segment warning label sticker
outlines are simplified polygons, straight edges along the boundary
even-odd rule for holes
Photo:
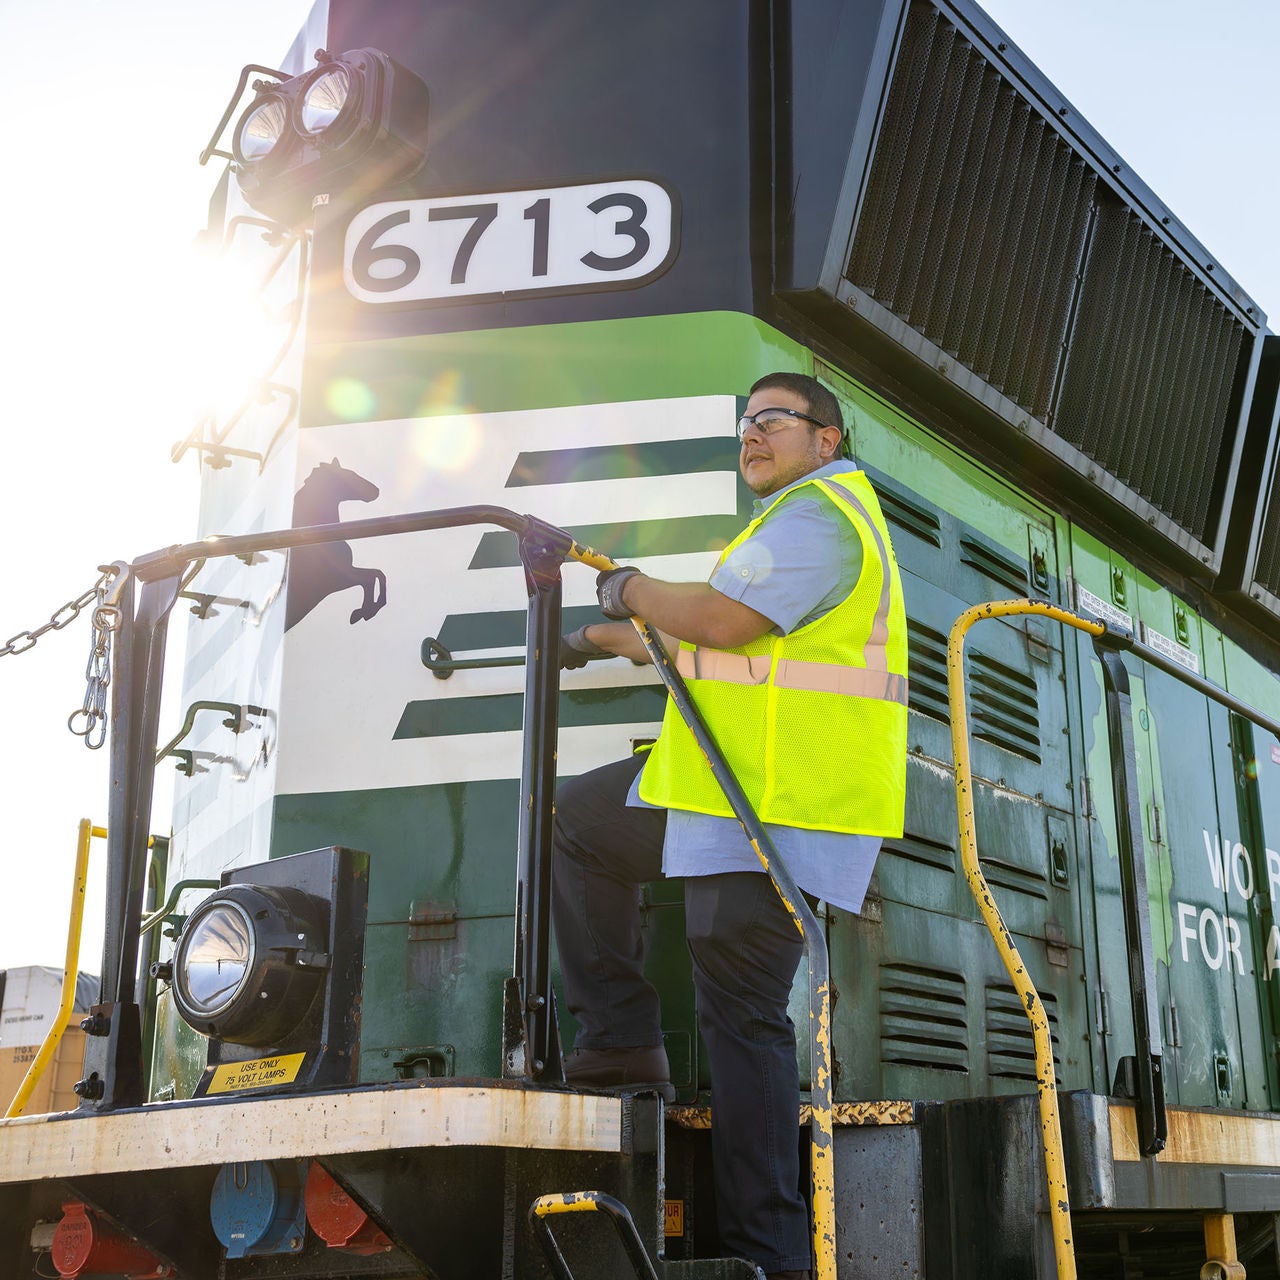
[[[222,1065],[216,1069],[207,1090],[211,1094],[277,1086],[291,1083],[295,1080],[306,1057],[305,1052]]]
[[[684,1232],[684,1200],[666,1200],[664,1218],[664,1237],[682,1236]]]

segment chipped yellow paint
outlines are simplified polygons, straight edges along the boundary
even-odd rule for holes
[[[1106,627],[1049,604],[1025,599],[983,603],[962,612],[951,629],[948,647],[948,682],[961,858],[968,884],[1013,984],[1020,997],[1032,1027],[1037,1075],[1037,1089],[1058,1280],[1075,1280],[1076,1273],[1067,1182],[1048,1018],[979,865],[964,681],[963,645],[967,631],[982,619],[1029,615],[1047,617],[1099,637]]]
[[[531,1206],[532,1213],[539,1218],[562,1213],[598,1211],[601,1194],[598,1190],[547,1195],[537,1198]]]

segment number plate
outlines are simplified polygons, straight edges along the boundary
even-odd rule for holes
[[[673,194],[655,181],[631,179],[551,188],[375,204],[360,211],[351,221],[345,238],[344,275],[349,293],[364,303],[392,303],[552,293],[633,287],[663,273],[678,251],[678,207]]]

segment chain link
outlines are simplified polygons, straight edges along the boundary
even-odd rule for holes
[[[105,571],[93,587],[59,607],[51,616],[49,621],[33,630],[19,632],[8,639],[0,649],[0,657],[26,652],[35,646],[38,640],[50,631],[62,630],[77,618],[85,607],[99,598],[100,594],[105,592],[106,585],[114,575]]]
[[[92,614],[93,636],[91,649],[85,672],[87,682],[82,706],[72,713],[67,722],[72,733],[83,738],[90,749],[99,749],[106,740],[106,700],[110,678],[111,636],[119,624],[121,613],[117,605],[108,602],[108,597],[120,569],[113,565],[102,569],[100,576],[91,588],[59,607],[44,624],[32,630],[21,631],[8,639],[0,648],[0,657],[28,652],[47,633],[64,629],[77,619],[90,604],[94,606]]]
[[[71,713],[67,721],[69,731],[83,738],[87,749],[96,750],[105,744],[107,729],[107,695],[111,677],[111,650],[112,636],[120,621],[121,612],[118,606],[106,602],[115,572],[106,570],[95,585],[93,596],[96,602],[92,615],[93,636],[91,649],[85,668],[86,685],[82,706]]]

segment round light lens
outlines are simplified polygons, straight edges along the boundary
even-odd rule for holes
[[[278,97],[270,97],[251,108],[241,120],[236,136],[236,147],[242,160],[249,163],[263,159],[276,147],[288,126],[288,109],[284,100]]]
[[[236,998],[253,967],[255,956],[255,938],[252,923],[247,913],[235,901],[221,900],[190,924],[184,936],[175,972],[183,1004],[197,1017],[212,1018],[225,1010]]]
[[[351,87],[349,74],[344,66],[334,64],[311,80],[304,93],[300,110],[300,118],[303,131],[313,136],[329,128],[342,113],[350,96]]]

